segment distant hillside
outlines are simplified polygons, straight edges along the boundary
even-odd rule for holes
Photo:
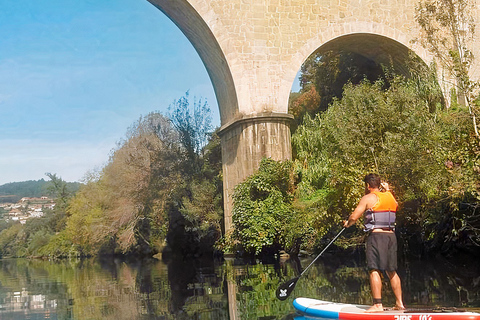
[[[5,184],[0,186],[0,203],[11,202],[15,203],[24,197],[39,197],[47,195],[46,188],[49,182],[43,179],[35,181],[33,180],[21,182],[14,182]],[[78,190],[80,183],[68,183],[69,188],[74,191]]]

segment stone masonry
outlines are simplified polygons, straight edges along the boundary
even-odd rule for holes
[[[265,156],[278,160],[291,159],[288,100],[292,85],[303,62],[318,49],[322,50],[346,48],[378,62],[392,61],[400,68],[410,49],[427,63],[432,59],[423,48],[410,42],[418,35],[418,28],[414,19],[416,0],[148,0],[166,14],[182,31],[192,43],[204,63],[215,90],[220,110],[225,202],[225,231],[231,230],[232,193],[234,187],[257,169],[259,161]],[[477,31],[474,47],[474,55],[480,58],[480,37]],[[478,63],[473,69],[473,76],[478,79],[480,75],[480,67]],[[478,21],[480,9],[477,9],[476,16]]]

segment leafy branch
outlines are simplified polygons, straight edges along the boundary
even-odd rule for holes
[[[476,137],[480,138],[477,121],[478,107],[475,101],[480,89],[480,83],[471,79],[469,73],[472,64],[474,60],[474,55],[472,51],[469,47],[472,43],[475,31],[475,23],[472,13],[475,9],[475,0],[425,0],[418,3],[416,7],[415,19],[419,25],[422,31],[420,37],[414,41],[419,43],[436,57],[441,65],[450,75],[454,80],[454,85],[460,94],[460,103],[467,106],[471,117]]]

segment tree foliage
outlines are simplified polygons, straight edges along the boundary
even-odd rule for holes
[[[46,174],[51,180],[47,182],[42,179],[32,184],[31,182],[26,182],[18,184],[19,190],[26,190],[30,187],[37,189],[41,185],[43,191],[42,195],[48,195],[54,199],[56,203],[55,207],[52,209],[43,208],[44,217],[30,217],[23,225],[18,221],[10,221],[2,224],[0,235],[0,257],[33,257],[45,255],[43,249],[52,242],[56,234],[62,233],[66,227],[67,217],[66,210],[68,203],[72,198],[80,183],[67,183],[60,177],[55,174]],[[24,215],[28,210],[26,205],[24,209]],[[55,247],[59,244],[55,242]]]
[[[278,162],[271,159],[264,158],[261,162],[258,172],[248,177],[246,181],[236,186],[233,196],[234,204],[232,215],[234,230],[231,238],[227,240],[229,248],[242,250],[249,254],[258,254],[262,252],[273,252],[283,249],[293,253],[298,253],[300,246],[312,232],[309,222],[305,220],[305,216],[295,210],[293,205],[294,195],[293,165],[291,161]]]
[[[128,254],[151,255],[161,251],[167,246],[176,247],[178,238],[187,239],[187,247],[194,247],[200,243],[208,243],[211,249],[215,241],[219,238],[222,210],[220,163],[218,139],[205,140],[210,127],[209,105],[195,102],[192,111],[188,94],[175,102],[171,107],[170,119],[154,111],[135,122],[128,130],[125,138],[119,142],[117,149],[112,153],[109,163],[97,174],[92,175],[69,205],[69,218],[63,239],[71,242],[78,252],[83,255],[106,254]]]
[[[384,78],[384,72],[381,66],[359,54],[347,51],[317,51],[309,57],[301,67],[299,80],[301,89],[299,93],[292,96],[289,102],[289,112],[294,115],[297,124],[300,124],[305,114],[308,114],[313,117],[318,113],[326,110],[334,98],[341,98],[344,85],[348,83],[359,84],[362,80],[367,79],[372,82]]]
[[[449,74],[453,78],[455,87],[461,99],[460,103],[466,105],[472,118],[472,122],[475,134],[479,138],[478,125],[476,119],[478,115],[478,105],[475,101],[479,93],[480,83],[471,79],[470,75],[470,71],[474,58],[471,48],[474,39],[475,25],[474,13],[477,9],[475,0],[425,0],[419,2],[416,7],[416,13],[415,18],[420,27],[422,32],[416,41],[419,42],[437,58],[439,63]]]
[[[421,227],[414,232],[428,233],[430,238],[451,237],[455,231],[451,229],[440,234],[435,226],[447,216],[451,219],[456,216],[452,206],[468,199],[478,201],[478,175],[470,168],[478,167],[478,147],[472,139],[471,130],[461,121],[462,115],[438,108],[439,112],[433,112],[429,102],[419,88],[415,79],[407,81],[400,78],[392,79],[387,91],[381,82],[372,83],[364,82],[356,86],[350,84],[345,87],[342,99],[334,101],[328,110],[314,118],[306,117],[303,125],[298,128],[292,139],[296,150],[302,179],[298,187],[300,198],[313,206],[325,217],[326,223],[330,223],[332,218],[338,223],[347,217],[363,194],[362,178],[366,173],[375,172],[387,179],[394,187],[394,192],[400,203],[404,226]],[[478,241],[478,220],[466,231],[473,241]],[[462,222],[475,221],[475,210],[471,210]],[[451,159],[459,157],[458,152],[462,153],[462,162]]]
[[[105,166],[97,180],[88,181],[70,204],[69,209],[71,216],[67,224],[67,232],[71,238],[72,242],[84,250],[86,254],[95,254],[104,250],[111,253],[152,252],[156,246],[153,242],[165,236],[165,215],[163,211],[169,194],[173,190],[179,179],[178,169],[179,161],[177,156],[179,148],[178,143],[178,135],[167,119],[158,113],[151,113],[145,117],[141,117],[128,131],[125,139],[119,143],[118,149],[113,152],[109,163]]]
[[[71,185],[55,174],[50,173],[46,173],[46,176],[51,180],[45,185],[45,189],[48,195],[52,197],[55,201],[56,207],[55,205],[55,210],[64,212],[67,206],[69,199],[72,197],[76,190],[71,187]]]
[[[221,154],[220,139],[215,132],[203,152],[204,153],[201,172],[197,176],[197,177],[192,183],[190,196],[184,196],[180,211],[186,222],[185,227],[186,231],[194,233],[199,243],[206,242],[212,247],[214,242],[219,239],[223,226],[221,225],[223,220],[223,185],[221,173]]]
[[[198,100],[194,99],[192,107],[189,97],[189,93],[187,91],[185,95],[172,103],[169,108],[171,112],[169,117],[173,125],[178,132],[183,149],[187,161],[186,164],[187,166],[186,171],[192,170],[195,171],[199,170],[199,157],[203,148],[208,142],[212,130],[210,110],[208,104],[200,99]]]

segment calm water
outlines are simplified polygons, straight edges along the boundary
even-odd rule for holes
[[[368,282],[361,257],[355,255],[339,258],[332,254],[319,259],[299,281],[291,297],[282,303],[275,298],[275,289],[282,283],[298,274],[299,265],[306,267],[311,260],[262,263],[258,261],[248,263],[244,261],[207,259],[197,260],[174,259],[166,262],[155,260],[144,261],[98,260],[67,261],[57,262],[17,259],[0,260],[0,319],[230,319],[295,319],[292,303],[294,296],[305,296],[340,302],[369,304],[371,300]],[[428,305],[433,306],[459,306],[469,308],[480,308],[480,265],[476,262],[463,262],[455,261],[455,265],[445,260],[403,262],[399,272],[402,276],[405,300],[408,306]],[[393,305],[394,300],[388,285],[384,285],[386,290],[384,300],[386,305]]]

